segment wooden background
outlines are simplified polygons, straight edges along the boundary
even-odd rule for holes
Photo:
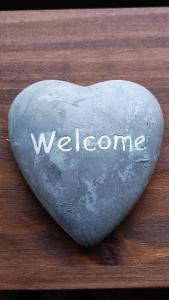
[[[169,8],[145,8],[133,9],[106,9],[43,11],[0,12],[0,289],[71,289],[141,287],[169,287]],[[134,81],[144,85],[153,92],[160,102],[165,118],[165,135],[160,158],[153,176],[141,199],[131,213],[113,234],[98,246],[90,250],[86,250],[77,245],[51,218],[44,210],[30,190],[20,173],[12,155],[8,141],[7,122],[7,116],[10,105],[15,97],[23,88],[32,83],[44,79],[59,79],[85,85],[109,79],[124,79]]]

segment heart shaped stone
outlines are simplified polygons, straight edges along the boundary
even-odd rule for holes
[[[116,80],[108,81],[85,87],[66,82],[53,80],[48,80],[35,83],[22,91],[16,98],[11,107],[9,114],[9,136],[12,149],[17,162],[25,178],[39,200],[49,213],[68,234],[81,245],[92,246],[104,239],[125,217],[139,198],[149,180],[160,152],[163,133],[163,116],[159,105],[156,99],[147,89],[133,82]]]

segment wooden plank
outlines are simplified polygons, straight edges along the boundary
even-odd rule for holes
[[[169,287],[169,281],[169,110],[169,8],[144,8],[140,9],[108,9],[41,11],[0,12],[0,289],[70,289],[144,287]],[[144,85],[154,93],[159,100],[165,117],[165,135],[160,158],[155,171],[149,184],[139,202],[130,214],[114,233],[102,243],[93,249],[86,250],[77,245],[51,218],[41,206],[28,187],[20,173],[12,156],[8,140],[7,123],[7,115],[11,102],[21,89],[34,82],[42,79],[56,79],[65,80],[84,85],[110,79],[124,79],[134,81]]]

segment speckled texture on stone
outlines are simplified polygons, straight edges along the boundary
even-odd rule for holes
[[[163,134],[163,117],[159,104],[153,95],[146,89],[140,85],[127,81],[108,81],[85,87],[66,82],[53,80],[48,80],[35,83],[24,90],[17,96],[11,107],[9,114],[9,136],[12,149],[17,162],[25,178],[37,197],[50,214],[63,229],[75,240],[80,244],[87,247],[95,245],[107,236],[125,217],[139,198],[150,178],[159,155]]]

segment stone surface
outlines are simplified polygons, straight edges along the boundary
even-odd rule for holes
[[[159,104],[153,95],[146,89],[140,85],[127,81],[108,81],[85,87],[62,81],[49,80],[35,83],[24,90],[17,96],[11,107],[9,114],[9,136],[13,152],[17,162],[25,178],[37,197],[50,214],[63,229],[75,240],[80,244],[87,247],[92,246],[104,239],[125,217],[139,198],[149,180],[159,155],[163,134],[163,117]]]

